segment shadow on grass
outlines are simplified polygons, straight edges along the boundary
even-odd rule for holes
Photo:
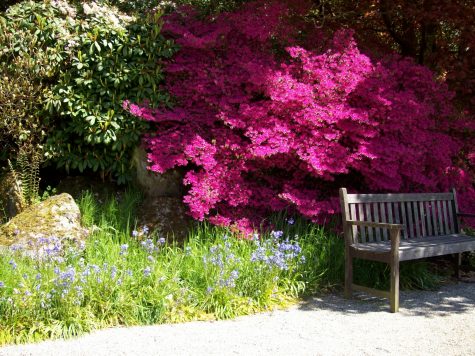
[[[435,291],[402,291],[400,294],[400,309],[399,314],[405,316],[422,316],[426,317],[445,316],[455,313],[463,313],[475,309],[475,283],[471,282],[462,283],[446,285]],[[344,298],[342,292],[336,294],[321,296],[316,296],[308,298],[300,304],[299,309],[308,311],[317,310],[329,310],[346,314],[358,314],[380,312],[384,312],[389,313],[389,301],[385,299],[371,296],[357,292],[353,294],[353,299],[349,300]]]

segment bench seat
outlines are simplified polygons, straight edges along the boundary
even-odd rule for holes
[[[400,241],[399,250],[399,260],[403,261],[419,259],[429,257],[460,253],[475,250],[475,237],[459,234],[453,234],[442,236],[433,236],[421,238],[413,238]],[[384,262],[388,262],[391,249],[391,241],[382,241],[378,242],[351,244],[351,252],[354,257],[367,259]]]

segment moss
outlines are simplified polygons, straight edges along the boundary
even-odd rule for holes
[[[84,232],[80,226],[80,216],[79,209],[72,198],[69,194],[63,194],[54,196],[41,203],[31,206],[18,215],[13,218],[6,224],[0,227],[0,244],[9,246],[20,241],[42,236],[47,237],[53,235],[68,233],[69,236],[57,236],[60,237],[76,239],[81,237]]]

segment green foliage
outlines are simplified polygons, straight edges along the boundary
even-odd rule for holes
[[[13,174],[14,180],[20,182],[21,193],[22,197],[22,206],[28,206],[36,203],[40,201],[39,188],[40,178],[39,171],[42,155],[39,151],[29,152],[21,148],[14,165],[11,161],[8,161],[10,170]]]
[[[154,106],[169,105],[168,95],[159,89],[163,78],[160,61],[171,56],[175,50],[174,44],[160,35],[161,26],[160,13],[147,13],[136,17],[128,16],[109,6],[92,3],[67,2],[59,0],[38,2],[29,1],[10,7],[2,21],[3,25],[0,40],[0,61],[8,63],[17,58],[32,65],[27,68],[36,75],[41,86],[29,96],[41,103],[41,107],[24,106],[34,115],[28,116],[44,133],[47,126],[50,130],[45,145],[45,156],[68,169],[100,171],[104,174],[114,176],[122,183],[127,179],[131,153],[145,129],[145,124],[125,111],[122,104],[127,100],[138,103],[148,103]],[[8,94],[8,87],[2,91]]]
[[[158,8],[166,10],[172,10],[178,6],[185,5],[190,5],[200,10],[205,14],[215,13],[223,11],[229,11],[249,0],[173,0],[169,1],[157,0],[101,0],[102,3],[107,3],[111,5],[116,6],[122,11],[129,13],[141,13],[154,10]]]
[[[165,243],[142,227],[131,236],[135,211],[142,197],[138,192],[129,191],[124,194],[99,204],[92,193],[85,193],[79,201],[84,226],[94,228],[84,250],[69,249],[64,259],[55,259],[39,262],[12,251],[0,253],[0,344],[73,336],[99,328],[120,325],[132,325],[229,318],[287,305],[303,294],[319,292],[328,287],[341,286],[343,277],[343,248],[342,239],[320,227],[298,219],[291,225],[283,214],[274,218],[275,228],[283,231],[281,239],[266,233],[253,241],[235,238],[229,230],[204,223],[191,232],[188,240],[181,246]],[[284,242],[288,236],[294,247],[298,240],[301,250],[297,259],[288,260],[288,268],[283,269],[265,260],[256,261],[253,257],[259,247],[272,246],[277,241]],[[425,276],[426,269],[406,271],[402,267],[402,275]],[[410,287],[428,287],[424,285],[405,284]]]
[[[0,17],[0,105],[1,109],[0,116],[0,144],[3,148],[0,152],[0,163],[10,159],[14,159],[21,148],[32,149],[40,148],[47,132],[48,118],[41,119],[41,115],[43,92],[45,86],[42,79],[44,75],[36,69],[41,66],[41,49],[35,48],[33,37],[25,36],[20,32],[16,33],[14,29],[8,28],[9,24]],[[15,50],[20,40],[24,46],[24,56],[19,55]]]

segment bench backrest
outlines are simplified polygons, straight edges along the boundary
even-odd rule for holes
[[[445,235],[459,233],[459,224],[457,220],[458,207],[455,190],[448,193],[420,193],[398,194],[347,194],[346,188],[340,188],[340,199],[343,220],[351,220],[402,224],[406,228],[400,233],[403,239]],[[352,230],[353,240],[361,243],[379,241],[385,241],[389,239],[389,233],[388,229],[360,227],[353,226]]]

